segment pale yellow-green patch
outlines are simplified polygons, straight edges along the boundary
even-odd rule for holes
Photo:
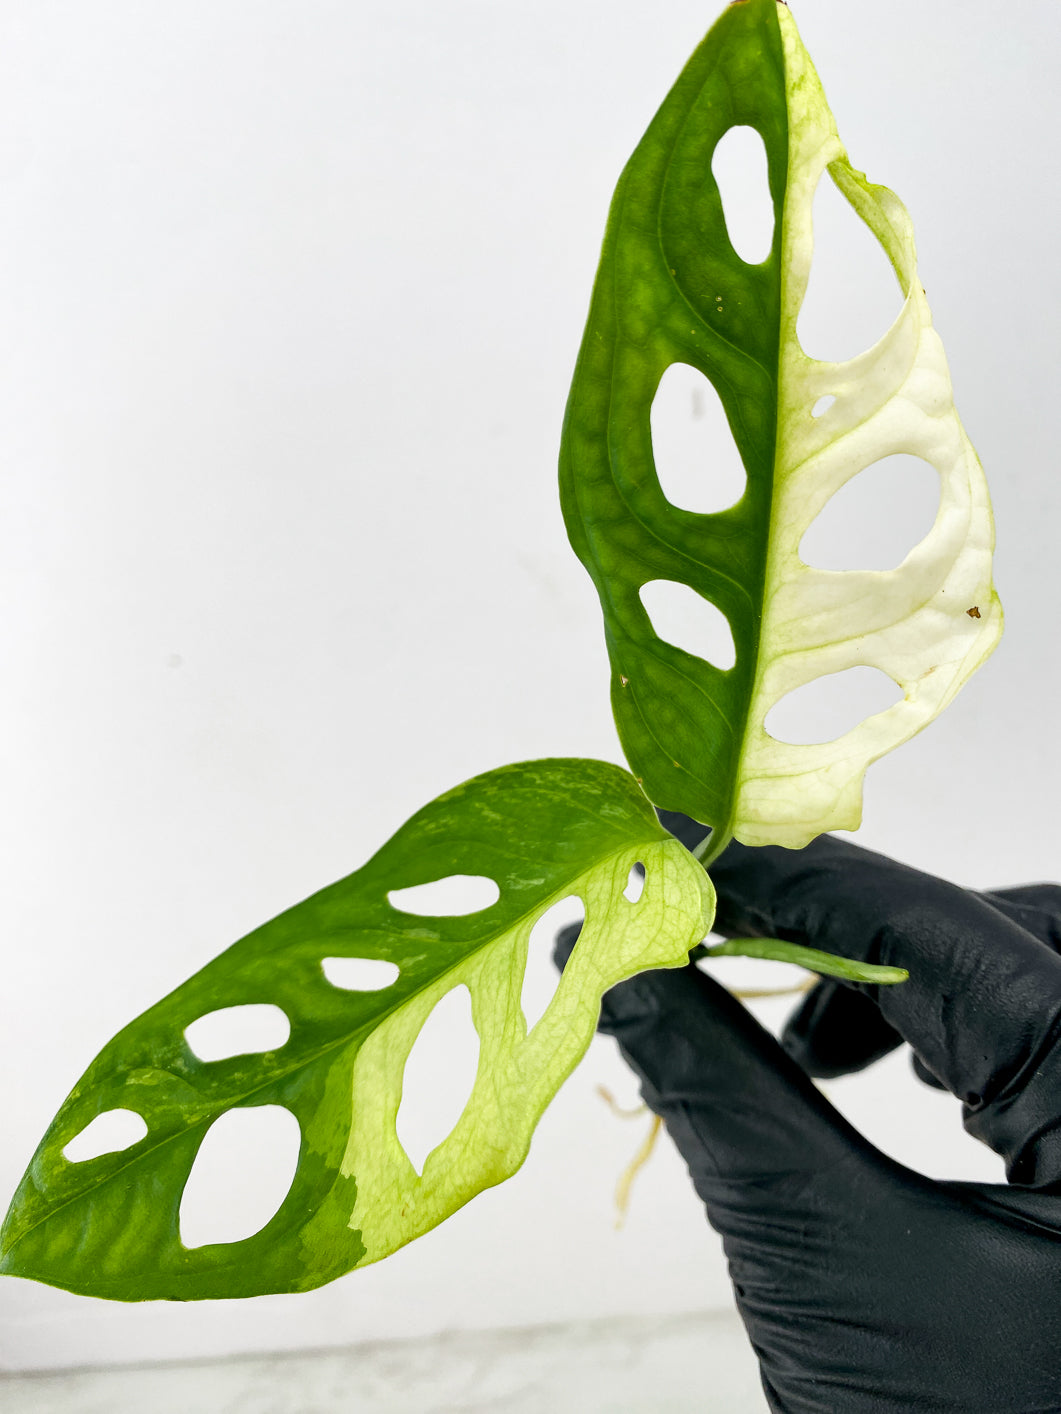
[[[676,840],[658,840],[611,854],[419,994],[377,1028],[362,1045],[353,1068],[350,1136],[341,1172],[357,1181],[357,1196],[348,1227],[359,1230],[367,1251],[362,1263],[378,1260],[430,1229],[485,1188],[509,1178],[525,1160],[535,1126],[557,1089],[585,1052],[596,1026],[596,1003],[605,990],[644,969],[685,965],[689,951],[709,930],[714,912],[714,890],[702,869]],[[478,1071],[468,1103],[451,1134],[429,1154],[419,1176],[397,1138],[395,1127],[406,1059],[430,1011],[449,990],[462,983],[468,987],[481,1048]],[[587,921],[547,1009],[529,1033],[519,1001],[531,929],[548,907],[569,893],[582,897]],[[640,860],[647,871],[641,898],[631,903],[622,895],[632,866]]]
[[[850,165],[819,82],[787,7],[779,5],[789,107],[789,162],[782,235],[782,315],[773,525],[768,555],[760,655],[742,755],[733,833],[746,844],[801,846],[823,831],[860,825],[864,771],[872,762],[915,734],[937,715],[993,649],[1001,634],[1003,614],[991,580],[993,523],[984,473],[956,413],[947,362],[919,279],[911,220],[901,201],[885,187],[872,185]],[[877,345],[845,363],[818,362],[803,354],[795,326],[811,269],[812,211],[815,192],[826,171],[887,252],[906,298],[899,316]],[[828,572],[805,565],[797,553],[803,534],[831,496],[869,464],[895,453],[915,454],[931,464],[940,476],[941,499],[934,527],[895,570]],[[828,744],[794,745],[777,742],[763,727],[768,711],[786,694],[818,677],[862,665],[877,667],[900,686],[904,698]],[[812,407],[826,393],[836,398],[823,417],[811,417]]]

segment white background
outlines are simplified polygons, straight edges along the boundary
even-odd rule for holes
[[[182,0],[181,4],[25,0],[0,6],[0,362],[2,466],[4,983],[0,1001],[4,1202],[64,1094],[110,1034],[249,928],[361,863],[414,809],[461,779],[508,761],[550,755],[618,757],[595,594],[566,545],[554,487],[558,432],[612,187],[629,152],[715,11],[710,3],[552,0],[522,5]],[[856,166],[898,190],[915,216],[925,285],[950,356],[959,406],[990,475],[999,530],[997,572],[1009,630],[995,657],[939,723],[869,774],[863,842],[963,882],[982,886],[1057,875],[1057,143],[1057,5],[803,0],[793,7]],[[0,1283],[0,1369],[322,1345],[443,1330],[725,1306],[730,1300],[721,1257],[672,1152],[662,1149],[640,1182],[626,1231],[612,1232],[611,1188],[642,1132],[611,1117],[592,1089],[601,1080],[631,1103],[635,1087],[600,1041],[543,1122],[522,1173],[392,1259],[308,1296],[205,1305],[110,1306],[12,1279]],[[903,1056],[829,1090],[887,1150],[937,1175],[998,1176],[1000,1164],[961,1134],[954,1102],[916,1087]],[[881,333],[888,275],[841,273],[830,297],[821,272],[817,355],[841,354],[866,293],[865,344]],[[731,454],[705,417],[704,465]],[[852,507],[846,536],[887,516]]]

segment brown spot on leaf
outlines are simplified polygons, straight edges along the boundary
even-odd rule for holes
[[[624,688],[628,683],[629,679],[624,675],[620,674],[620,683]]]
[[[972,618],[978,619],[982,618],[978,606],[973,606],[966,610],[967,615]]]

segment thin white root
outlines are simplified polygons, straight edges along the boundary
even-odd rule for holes
[[[607,1105],[614,1116],[625,1119],[636,1118],[647,1112],[648,1108],[644,1103],[632,1108],[625,1108],[619,1105],[612,1094],[605,1086],[598,1084],[596,1088],[597,1093]]]
[[[628,1213],[633,1185],[639,1172],[649,1161],[654,1151],[662,1125],[661,1118],[653,1113],[648,1132],[636,1153],[621,1175],[615,1191],[616,1216],[614,1225],[617,1231],[623,1228]],[[811,974],[800,982],[789,987],[732,990],[732,995],[742,1001],[774,997],[805,994],[820,981],[817,975]],[[632,1120],[650,1112],[644,1103],[632,1108],[620,1106],[613,1095],[605,1086],[598,1084],[595,1089],[615,1117]]]
[[[637,1174],[651,1157],[662,1122],[658,1116],[652,1115],[651,1123],[647,1134],[634,1157],[621,1174],[615,1192],[616,1215],[614,1225],[617,1231],[622,1228],[627,1215],[632,1187]],[[624,1119],[635,1119],[650,1112],[647,1105],[643,1104],[630,1108],[620,1106],[612,1094],[605,1086],[598,1084],[596,1088],[597,1093],[616,1117]]]
[[[621,1176],[617,1185],[615,1194],[616,1214],[614,1225],[617,1231],[623,1227],[628,1211],[632,1187],[637,1174],[649,1160],[654,1150],[662,1124],[660,1116],[653,1114],[648,1133],[634,1157]]]

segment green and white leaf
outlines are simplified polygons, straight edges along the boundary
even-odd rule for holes
[[[604,989],[646,968],[680,966],[711,927],[715,897],[705,872],[661,826],[634,781],[619,768],[595,761],[549,760],[506,767],[474,779],[421,809],[365,866],[248,935],[117,1035],[91,1065],[57,1115],[19,1187],[0,1237],[0,1271],[115,1300],[232,1297],[312,1288],[386,1255],[436,1225],[480,1191],[511,1176],[523,1162],[540,1115],[590,1043]],[[243,1241],[187,1249],[180,1240],[178,1209],[193,1163],[210,1125],[232,1107],[283,1105],[299,1120],[301,1143],[295,1176],[284,1202],[262,1231]],[[406,1058],[434,1005],[461,983],[469,989],[481,1056],[470,1099],[450,1135],[429,1154],[419,1176],[395,1134]],[[585,902],[586,922],[549,1007],[529,1031],[519,1001],[533,923],[556,901],[572,893]],[[289,1017],[290,1039],[276,1050],[205,1063],[187,1046],[185,1028],[214,1010],[249,1003],[273,1003]],[[499,886],[496,904],[463,917],[418,917],[394,907],[388,894],[456,874],[487,876]],[[142,1115],[148,1133],[129,1148],[75,1164],[62,1150],[98,1116],[118,1108]],[[359,993],[330,986],[321,961],[334,957],[381,959],[397,964],[400,976],[385,990]],[[644,889],[636,903],[623,896],[634,863],[645,865]]]
[[[824,830],[859,826],[864,770],[933,719],[992,650],[1001,633],[1001,610],[991,582],[992,520],[984,475],[955,410],[947,362],[918,277],[911,221],[899,198],[852,169],[791,14],[778,0],[741,0],[726,10],[687,66],[627,166],[615,195],[589,318],[570,395],[561,454],[561,493],[571,542],[595,581],[604,612],[616,722],[630,765],[652,800],[754,844],[802,845]],[[826,172],[886,250],[905,299],[895,323],[872,349],[845,363],[819,362],[804,355],[795,332],[812,259],[814,191]],[[898,567],[889,571],[826,571],[806,566],[797,553],[803,534],[831,497],[863,468],[896,452],[921,456],[940,474],[941,498],[934,526]],[[747,473],[747,491],[735,507],[700,516],[667,503],[653,461],[649,411],[663,372],[676,361],[700,369],[719,393]],[[783,696],[818,677],[862,665],[879,668],[902,689],[902,700],[825,745],[792,745],[775,740],[765,729],[766,714]],[[760,133],[766,147],[775,224],[772,252],[761,265],[747,265],[733,251],[711,162],[716,145],[731,127],[746,124]],[[727,615],[736,648],[736,665],[725,671],[658,638],[638,593],[655,578],[685,583]],[[824,393],[836,399],[818,419],[811,410]]]

